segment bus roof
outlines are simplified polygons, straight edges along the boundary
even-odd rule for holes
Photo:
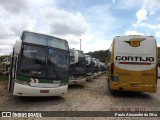
[[[59,40],[63,40],[69,42],[67,40],[60,38],[50,35],[42,33],[33,32],[29,31],[23,31],[21,38],[23,38],[26,33],[36,34],[39,35],[46,36],[58,39]]]
[[[150,38],[155,39],[153,36],[139,35],[126,35],[122,36],[117,36],[113,39],[115,40],[120,40],[120,37],[122,40],[122,38],[125,39],[138,38]],[[150,39],[150,40],[151,40],[152,39]],[[118,38],[119,38],[119,39],[118,39]]]

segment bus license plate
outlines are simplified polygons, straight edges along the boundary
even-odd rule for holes
[[[49,90],[40,90],[40,93],[49,93]]]
[[[77,81],[73,81],[73,83],[77,83]]]
[[[131,87],[138,87],[138,84],[131,84]]]

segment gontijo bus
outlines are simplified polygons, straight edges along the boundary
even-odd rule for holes
[[[157,47],[158,53],[158,77],[160,77],[160,47],[159,46]]]
[[[69,67],[69,49],[68,42],[65,40],[47,35],[36,33],[25,31],[24,31],[21,36],[21,40],[17,40],[14,46],[12,57],[11,67],[10,72],[8,86],[8,90],[12,92],[14,96],[58,96],[63,94],[67,92],[68,86],[69,77],[68,73]]]
[[[157,46],[155,38],[152,36],[144,36],[135,35],[131,36],[119,36],[115,37],[112,43],[109,54],[108,65],[109,71],[108,82],[108,86],[110,90],[134,91],[149,92],[156,92],[157,88]]]

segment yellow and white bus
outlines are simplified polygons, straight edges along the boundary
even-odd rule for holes
[[[108,58],[108,73],[109,71],[108,80],[108,86],[111,91],[117,90],[122,91],[130,91],[151,92],[156,92],[157,88],[157,69],[158,59],[157,46],[155,38],[151,36],[131,35],[133,36],[116,36],[113,41],[110,50]]]
[[[159,46],[157,47],[158,51],[158,77],[160,77],[160,47]]]

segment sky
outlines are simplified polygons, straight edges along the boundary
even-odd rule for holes
[[[57,37],[67,40],[70,48],[80,49],[80,38],[81,40],[81,48],[85,53],[90,52],[101,50],[106,50],[110,48],[112,41],[115,36],[128,35],[148,35],[153,36],[157,39],[157,43],[160,47],[160,0],[0,0],[0,55],[7,55],[12,53],[12,49],[16,40],[20,39],[21,34],[24,30],[51,35]]]

